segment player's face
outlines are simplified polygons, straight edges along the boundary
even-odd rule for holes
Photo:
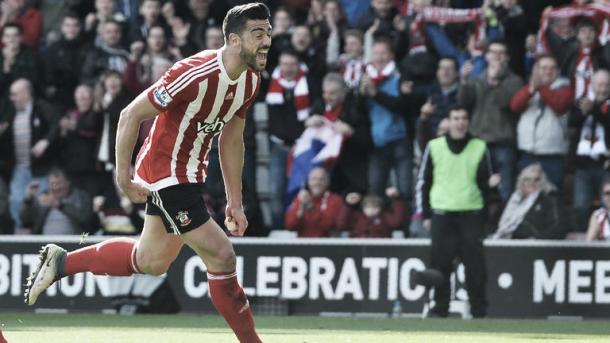
[[[246,23],[246,27],[241,37],[242,43],[240,54],[240,58],[248,67],[258,71],[264,70],[266,66],[269,49],[271,45],[271,35],[272,29],[268,20],[250,20]]]
[[[454,139],[461,139],[465,137],[468,130],[469,121],[468,114],[465,110],[454,110],[449,113],[449,135]]]

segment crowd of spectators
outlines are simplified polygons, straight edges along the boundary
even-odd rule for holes
[[[594,240],[609,240],[610,158],[610,0],[563,0],[279,0],[266,2],[272,10],[273,41],[257,105],[248,114],[245,136],[244,204],[250,223],[249,235],[266,236],[270,230],[293,230],[301,237],[392,237],[394,231],[410,237],[426,237],[430,233],[422,224],[422,209],[416,205],[417,176],[422,154],[429,141],[448,132],[447,111],[456,105],[466,108],[470,116],[470,134],[486,142],[495,179],[486,211],[487,233],[492,238],[562,239],[568,236]],[[3,0],[0,10],[0,234],[139,233],[144,209],[119,193],[114,183],[114,139],[121,110],[136,96],[156,81],[177,61],[206,49],[223,47],[222,19],[229,8],[242,1],[194,0]],[[342,136],[341,151],[337,159],[312,169],[301,189],[293,194],[287,191],[294,146],[307,129],[325,127]],[[223,223],[224,191],[215,146],[209,164],[204,197],[212,217]],[[259,200],[256,172],[256,134],[264,131],[268,136],[269,193]],[[251,112],[266,106],[266,126],[258,128]],[[142,122],[138,142],[140,146],[153,123]],[[270,220],[263,220],[260,200],[269,200]]]

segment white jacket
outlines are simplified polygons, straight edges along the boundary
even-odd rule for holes
[[[530,98],[527,109],[522,114],[517,126],[517,130],[518,148],[526,152],[537,155],[566,154],[569,146],[568,128],[568,116],[569,110],[564,113],[555,113],[552,108],[542,102],[538,91]],[[565,78],[559,78],[550,85],[550,89],[554,90],[570,84],[569,80]]]

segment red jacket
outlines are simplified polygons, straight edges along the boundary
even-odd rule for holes
[[[341,210],[344,205],[340,196],[329,191],[327,191],[320,196],[313,198],[313,208],[309,210],[305,210],[301,218],[297,218],[297,212],[301,205],[298,197],[295,197],[285,215],[285,225],[288,230],[297,231],[299,237],[328,237],[331,230],[338,228],[337,215]]]
[[[394,199],[392,202],[392,208],[381,212],[377,217],[371,218],[366,217],[362,211],[345,206],[339,216],[339,228],[346,230],[351,230],[351,237],[364,238],[386,238],[390,237],[393,230],[398,228],[405,222],[406,214],[406,205],[401,199]]]
[[[26,46],[33,48],[37,48],[38,43],[42,30],[43,19],[42,15],[40,11],[34,8],[28,8],[22,15],[14,19],[14,23],[15,22],[21,26],[23,32],[22,39],[22,43]]]

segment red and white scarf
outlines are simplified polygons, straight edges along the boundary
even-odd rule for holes
[[[591,48],[582,48],[579,50],[579,54],[576,61],[576,66],[575,71],[573,76],[573,80],[575,88],[575,99],[579,99],[585,97],[593,98],[592,88],[590,86],[591,81],[594,71],[592,63],[591,54]]]
[[[361,59],[351,59],[344,57],[340,58],[341,62],[341,71],[344,80],[348,86],[348,87],[353,88],[358,86],[363,73],[365,64]]]
[[[274,69],[266,97],[267,104],[274,105],[279,105],[284,104],[284,89],[294,89],[294,104],[297,111],[297,118],[299,121],[303,121],[309,116],[310,110],[310,103],[309,92],[306,74],[307,70],[301,66],[295,80],[286,80],[281,74],[279,66]]]
[[[586,4],[582,5],[574,4],[556,8],[541,17],[540,28],[538,34],[537,53],[542,54],[547,53],[550,51],[546,37],[546,31],[550,23],[551,19],[564,18],[572,18],[585,17],[595,22],[598,27],[599,37],[600,44],[605,44],[609,37],[609,31],[608,18],[610,18],[610,5],[604,4]]]
[[[388,77],[393,74],[396,68],[396,65],[394,61],[391,61],[380,71],[370,63],[366,65],[365,70],[367,74],[371,79],[374,85],[377,87]]]
[[[475,24],[476,29],[474,34],[475,44],[475,51],[482,52],[484,47],[483,44],[485,37],[485,32],[486,28],[485,23],[484,13],[482,9],[457,9],[441,7],[429,6],[424,8],[422,12],[416,16],[410,27],[410,38],[412,42],[409,50],[411,54],[415,52],[425,51],[425,31],[423,25],[426,23],[448,24],[461,23],[466,23],[471,22]]]

